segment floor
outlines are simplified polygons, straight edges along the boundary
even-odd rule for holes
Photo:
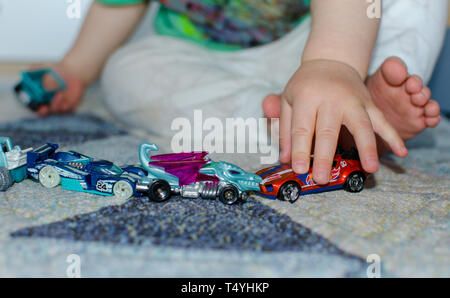
[[[126,201],[57,189],[47,190],[30,180],[16,185],[5,193],[0,193],[0,276],[47,276],[64,277],[68,268],[67,257],[72,254],[78,254],[82,260],[81,274],[85,277],[101,276],[198,277],[284,277],[317,276],[321,277],[366,276],[368,255],[377,254],[381,259],[382,276],[431,276],[450,277],[450,144],[447,137],[450,133],[450,121],[444,120],[438,128],[423,134],[410,144],[411,150],[408,158],[401,160],[388,156],[384,158],[379,172],[369,179],[367,187],[360,195],[339,191],[305,196],[293,205],[253,196],[244,204],[228,207],[213,201],[199,201],[176,198],[164,204],[155,204],[137,199]],[[160,144],[161,152],[171,152],[168,140],[125,129],[111,117],[103,106],[98,87],[91,88],[78,115],[38,119],[15,101],[10,92],[15,79],[9,75],[0,79],[0,134],[9,135],[14,142],[23,146],[36,146],[46,141],[59,142],[63,149],[71,149],[99,158],[111,160],[119,164],[138,164],[137,147],[141,141],[151,141]],[[213,159],[233,162],[250,171],[256,171],[259,167],[258,155],[212,155]]]

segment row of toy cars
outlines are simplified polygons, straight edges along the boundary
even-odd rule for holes
[[[363,190],[366,174],[362,169],[356,152],[345,152],[336,154],[333,164],[329,183],[325,185],[317,185],[312,178],[312,167],[307,174],[296,174],[289,165],[279,165],[260,170],[256,174],[249,173],[230,163],[212,161],[207,156],[208,152],[195,152],[148,156],[150,152],[159,150],[155,144],[142,144],[140,148],[140,166],[119,167],[108,161],[97,160],[73,151],[65,152],[57,152],[58,146],[54,144],[47,144],[35,150],[22,150],[18,147],[13,147],[9,138],[0,138],[2,149],[0,153],[0,191],[5,191],[14,183],[22,181],[28,176],[37,180],[45,187],[50,188],[60,185],[67,190],[80,191],[109,196],[115,196],[126,199],[132,196],[145,196],[154,201],[165,201],[175,194],[190,198],[218,199],[226,204],[232,204],[246,196],[247,192],[254,191],[268,198],[294,202],[303,194],[344,188],[352,193]],[[66,83],[52,68],[21,72],[22,80],[14,87],[14,92],[19,100],[31,109],[35,110],[51,102],[55,94],[65,89]]]
[[[173,195],[179,195],[186,198],[218,199],[225,204],[231,205],[246,197],[249,191],[253,191],[272,199],[279,199],[293,203],[303,194],[342,188],[352,192],[362,191],[366,175],[362,170],[356,153],[337,154],[334,161],[329,183],[325,185],[318,185],[313,181],[311,172],[304,174],[297,174],[287,165],[280,165],[261,170],[255,174],[247,172],[233,164],[221,161],[217,162],[209,159],[206,152],[197,152],[150,155],[151,152],[158,151],[158,147],[154,144],[142,143],[139,150],[140,165],[119,167],[108,161],[95,159],[74,151],[58,151],[58,145],[49,143],[36,149],[21,150],[19,146],[13,147],[9,138],[2,137],[0,141],[2,150],[0,152],[0,191],[6,191],[13,183],[22,181],[28,176],[47,188],[53,188],[60,185],[63,189],[90,193],[106,196],[115,196],[122,199],[145,196],[156,202],[166,201]]]
[[[47,188],[52,188],[61,184],[63,189],[87,192],[103,195],[112,195],[126,199],[133,196],[147,196],[154,201],[165,201],[175,194],[191,198],[218,199],[227,204],[233,204],[245,196],[248,191],[258,191],[261,179],[258,175],[246,172],[240,168],[232,164],[224,162],[215,162],[209,159],[206,152],[196,153],[185,153],[148,156],[149,151],[158,151],[156,144],[142,144],[140,150],[141,166],[118,167],[109,161],[98,161],[73,151],[65,152],[56,152],[58,146],[54,144],[48,144],[38,149],[26,153],[26,164],[22,165],[20,177],[23,180],[27,174],[38,181]],[[66,84],[59,74],[51,69],[39,69],[32,71],[25,71],[21,73],[22,79],[14,88],[14,92],[19,100],[31,109],[36,110],[39,106],[49,104],[52,100],[55,94],[65,89]],[[8,181],[1,190],[5,190],[13,184]],[[45,86],[44,80],[50,86]],[[20,178],[14,181],[19,182]]]
[[[105,195],[116,195],[123,198],[128,190],[120,189],[120,183],[111,187],[105,185],[103,178],[108,177],[105,181],[119,181],[120,176],[135,182],[140,176],[128,172],[115,166],[111,163],[106,161],[98,161],[73,151],[65,152],[57,152],[58,145],[49,143],[37,149],[30,148],[24,151],[18,146],[13,147],[10,138],[6,137],[0,137],[0,191],[5,191],[15,183],[23,181],[28,176],[40,182],[44,187],[51,188],[55,187],[61,184],[64,189],[89,192]],[[132,191],[130,196],[135,195]],[[133,181],[131,178],[137,178]],[[103,191],[97,191],[97,188]]]
[[[119,167],[108,161],[95,159],[74,151],[58,151],[58,145],[49,143],[36,149],[31,148],[24,151],[17,146],[12,148],[10,138],[0,138],[2,145],[0,164],[0,191],[6,191],[13,183],[22,181],[28,176],[47,188],[53,188],[61,185],[62,189],[90,193],[107,196],[115,196],[122,199],[133,197],[147,196],[152,201],[161,202],[167,200],[174,194],[178,194],[184,197],[195,198],[213,199],[217,198],[225,204],[232,204],[244,197],[248,191],[259,191],[259,183],[263,180],[258,175],[246,172],[240,168],[232,164],[224,162],[216,162],[209,159],[206,152],[196,153],[183,153],[148,156],[149,152],[158,150],[157,145],[145,143],[140,146],[140,154],[141,166],[131,166]]]

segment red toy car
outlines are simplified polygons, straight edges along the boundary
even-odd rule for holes
[[[271,199],[278,199],[293,203],[299,199],[300,195],[314,193],[343,188],[350,192],[359,192],[363,189],[365,180],[367,175],[362,168],[356,151],[351,151],[340,154],[336,154],[333,163],[329,183],[325,185],[317,185],[312,178],[312,167],[307,174],[296,174],[289,165],[279,165],[260,170],[256,174],[260,176],[263,180],[260,186],[260,191],[258,194]]]

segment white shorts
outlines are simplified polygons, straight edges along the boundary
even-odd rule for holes
[[[139,41],[131,43],[121,48],[111,56],[103,72],[101,81],[106,103],[112,113],[120,120],[128,125],[142,128],[152,133],[169,136],[173,134],[170,128],[172,120],[178,117],[192,118],[194,109],[201,109],[204,117],[228,118],[233,117],[263,117],[261,104],[264,97],[270,93],[278,93],[282,91],[290,77],[300,65],[301,55],[310,31],[311,19],[307,19],[294,30],[281,39],[264,46],[232,52],[213,51],[188,41],[153,34]],[[383,15],[379,35],[373,55],[369,73],[375,72],[386,58],[397,55],[406,62],[410,73],[417,74],[427,82],[430,78],[445,36],[447,8],[447,0],[383,0]]]

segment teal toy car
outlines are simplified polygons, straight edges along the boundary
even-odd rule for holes
[[[15,86],[14,91],[18,100],[28,107],[33,110],[37,110],[41,105],[45,105],[49,104],[52,100],[55,94],[65,89],[66,85],[64,81],[56,72],[51,69],[39,69],[41,70],[29,71],[25,71],[21,73],[22,79],[19,83]],[[57,85],[57,87],[51,89],[47,89],[44,85],[43,80],[46,75],[50,75],[51,77]]]
[[[21,148],[17,146],[13,147],[10,138],[6,137],[0,137],[0,191],[5,191],[11,187],[15,183],[23,181],[27,176],[27,171],[26,167],[27,161],[27,153],[31,151],[32,147],[26,150],[21,150]]]
[[[224,204],[231,205],[246,197],[248,192],[253,191],[260,191],[260,185],[262,178],[255,174],[247,172],[237,166],[230,163],[220,161],[218,162],[213,161],[207,157],[208,152],[188,152],[154,155],[150,156],[150,152],[159,151],[156,144],[143,143],[140,147],[139,154],[141,165],[147,172],[147,176],[140,179],[136,187],[137,191],[146,195],[153,201],[160,202],[168,200],[173,194],[181,196],[185,198],[219,199]]]

